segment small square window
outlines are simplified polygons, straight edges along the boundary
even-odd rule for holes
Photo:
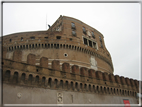
[[[48,39],[48,37],[43,37],[46,39]]]
[[[56,36],[56,39],[61,39],[61,36]]]
[[[68,39],[71,41],[72,41],[72,38]]]
[[[34,37],[30,37],[32,40],[36,38]]]
[[[23,41],[23,37],[21,37],[21,41]]]
[[[94,43],[93,41],[93,46],[96,50],[97,48],[95,41]]]

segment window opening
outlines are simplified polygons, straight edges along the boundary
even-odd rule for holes
[[[96,50],[96,44],[97,43],[93,42],[93,46]]]
[[[95,36],[93,31],[92,34],[92,36],[95,40]]]
[[[56,89],[57,87],[58,80],[56,79],[55,78],[54,82]]]
[[[72,41],[72,38],[70,38],[70,41]]]
[[[75,86],[76,90],[78,87],[78,83],[76,81]]]
[[[45,77],[42,77],[42,83],[45,83]]]
[[[43,37],[46,39],[48,39],[48,37]]]
[[[36,69],[37,72],[40,70]]]
[[[103,48],[102,42],[101,44],[101,48]]]
[[[38,82],[39,82],[39,76],[36,76],[35,81]]]
[[[10,78],[10,71],[8,71],[10,70],[6,71],[5,76],[8,78]]]
[[[25,80],[25,75],[26,77],[25,73],[22,73],[21,80]]]
[[[33,76],[30,74],[29,77],[29,81],[32,81]]]
[[[57,44],[56,49],[59,49],[59,44]]]
[[[61,36],[56,36],[56,39],[61,39]]]
[[[69,55],[66,53],[63,55],[66,57]]]
[[[84,44],[87,45],[88,45],[87,40],[86,38],[82,38],[84,39]]]
[[[99,37],[101,43],[102,41],[102,40],[100,36]]]
[[[71,82],[71,88],[73,91],[73,82]]]
[[[51,87],[51,83],[52,79],[50,77],[48,80],[48,86]]]
[[[21,41],[23,41],[23,37],[21,37]]]
[[[63,88],[63,80],[61,80],[60,83],[60,87]]]
[[[30,37],[32,40],[36,38],[34,37]]]
[[[92,47],[92,41],[89,40],[89,46]]]
[[[12,39],[8,40],[11,42],[12,42]]]
[[[75,29],[75,25],[76,24],[72,23],[71,24],[72,29]]]
[[[85,91],[87,89],[87,85],[85,83],[84,87]]]
[[[74,31],[72,31],[72,35],[75,36],[76,36],[76,32]]]
[[[86,30],[84,26],[83,28],[83,33],[87,34],[86,33]]]
[[[68,89],[68,81],[66,81],[66,89]]]

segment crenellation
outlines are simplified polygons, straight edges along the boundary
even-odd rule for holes
[[[121,81],[119,75],[115,75],[114,78],[115,76],[115,81],[119,84],[121,84]]]
[[[97,71],[95,72],[96,74],[96,78],[100,80],[103,80],[103,76],[101,71]]]
[[[109,77],[108,73],[104,72],[103,75],[103,80],[106,81],[110,81],[109,78]]]
[[[80,75],[80,73],[79,66],[75,65],[74,65],[70,68],[72,69],[72,73],[75,74]]]
[[[49,58],[43,57],[41,58],[40,59],[40,66],[46,68],[48,68],[48,59]]]
[[[88,71],[88,76],[92,78],[96,78],[95,71],[96,70],[90,69]]]
[[[115,79],[114,75],[113,74],[109,74],[109,78],[110,82],[116,82]]]
[[[70,67],[69,63],[63,63],[62,66],[62,71],[70,73]]]
[[[60,61],[54,60],[52,62],[52,69],[55,70],[61,71],[60,70]]]
[[[36,55],[32,54],[29,54],[27,57],[27,63],[33,65],[35,65],[36,61]]]
[[[87,77],[88,77],[88,69],[84,67],[81,67],[80,70],[80,75]]]
[[[127,85],[130,86],[131,85],[130,80],[130,79],[126,77],[125,80]]]
[[[123,76],[122,77],[121,75],[120,80],[123,85],[127,85],[126,84],[125,80]]]
[[[114,86],[112,85],[111,81],[116,82],[115,81],[113,81],[115,76],[116,80],[118,80],[119,79],[119,82],[121,78],[125,79],[123,78],[125,77],[119,77],[118,75],[114,76],[112,74],[103,73],[99,71],[95,71],[91,69],[87,70],[89,69],[84,68],[80,68],[80,71],[79,68],[79,67],[75,65],[74,65],[70,68],[72,68],[72,72],[74,73],[74,78],[76,78],[72,80],[75,80],[85,82],[85,81],[89,83],[90,82],[94,84],[98,83],[99,84],[105,86],[106,86],[105,82],[107,79],[107,86]],[[22,66],[18,68],[18,67],[11,65],[11,66],[16,67],[17,71],[16,70],[17,74],[14,74],[15,72],[13,67],[10,71],[9,75],[14,76],[14,78],[16,78],[18,77],[18,82],[20,81],[19,79],[25,78],[23,80],[27,81],[25,80],[36,81],[33,78],[35,78],[38,74],[39,78],[39,83],[41,83],[43,76],[41,74],[47,75],[47,77],[50,73],[50,70],[52,74],[53,73],[52,70],[53,69],[43,68],[39,66],[26,64],[27,63],[15,62],[12,61],[14,65],[19,65],[17,66],[21,65]],[[68,79],[72,79],[72,73],[70,72],[66,72],[66,75],[69,75],[65,77]],[[11,61],[11,60],[6,59],[2,61],[4,62],[4,65],[3,66]],[[55,59],[53,62],[54,66],[58,65],[59,64],[58,60],[56,63]],[[131,82],[131,86],[132,88],[124,87],[130,89],[132,89],[133,91],[133,85],[135,84],[132,84],[134,82]],[[94,71],[94,76],[92,76],[90,79],[89,73],[93,75],[93,73]],[[122,85],[125,83],[118,82],[118,83],[117,82],[115,84],[123,84]],[[88,74],[82,74],[86,71],[88,71]],[[82,72],[80,75],[82,76],[80,76],[78,75],[79,71]],[[58,71],[56,71],[54,75],[58,74]],[[136,84],[139,83],[135,80],[134,80]],[[11,81],[13,77],[11,77],[11,79],[7,76]],[[66,67],[65,66],[63,63],[62,67]],[[78,73],[75,73],[76,69],[78,72]],[[59,77],[62,75],[57,75],[57,77]],[[101,79],[99,81],[94,79]],[[34,84],[34,82],[29,82],[32,84]],[[25,67],[24,68],[26,69],[19,69],[21,68]],[[95,78],[95,74],[98,77],[96,78]],[[77,76],[81,77],[77,79]],[[68,65],[67,67],[69,66],[68,63],[64,63],[67,64]],[[9,67],[8,65],[8,67],[11,69],[10,65]],[[21,70],[24,70],[24,72],[22,71],[21,73]],[[5,74],[5,72],[3,76],[7,75]],[[133,81],[131,78],[130,81]],[[15,83],[16,83],[16,79],[15,79]],[[100,81],[104,81],[103,83]],[[108,77],[106,76],[107,74],[108,76]],[[86,77],[86,78],[84,77],[85,75]],[[32,77],[33,80],[31,80]],[[127,80],[129,79],[127,78],[126,78]],[[127,85],[129,86],[130,85],[126,84]],[[31,73],[28,72],[30,71]],[[86,86],[87,88],[87,83]],[[38,68],[38,72],[37,70]],[[26,83],[25,81],[24,83]],[[28,76],[29,75],[31,76]],[[100,82],[102,83],[99,83]]]
[[[22,60],[21,61],[22,57],[22,51],[18,50],[14,51],[13,55],[13,59],[14,61],[18,61],[21,62]]]

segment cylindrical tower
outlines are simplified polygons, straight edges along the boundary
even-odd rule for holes
[[[30,32],[18,33],[7,35],[3,37],[3,46],[6,54],[3,54],[3,57],[10,59],[14,58],[13,57],[13,52],[16,50],[21,50],[22,62],[27,62],[27,56],[30,54],[35,54],[36,60],[36,65],[39,65],[40,57],[44,57],[48,58],[49,65],[48,65],[50,68],[52,60],[59,60],[61,65],[65,62],[69,63],[71,65],[77,65],[80,67],[85,67],[89,69],[99,70],[100,71],[109,73],[113,73],[113,66],[110,54],[109,53],[105,46],[104,40],[104,36],[98,31],[90,26],[74,18],[69,17],[65,16],[60,16],[54,24],[46,31],[40,31]]]

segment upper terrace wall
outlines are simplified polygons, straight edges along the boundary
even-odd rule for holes
[[[109,61],[104,55],[99,53],[99,52],[93,50],[89,47],[85,48],[84,49],[83,44],[77,45],[72,44],[73,41],[69,41],[65,44],[59,43],[53,43],[50,41],[51,42],[41,44],[39,43],[34,44],[30,44],[14,46],[14,45],[9,47],[5,53],[7,52],[7,57],[8,59],[12,59],[12,55],[14,51],[22,51],[23,54],[21,54],[22,56],[22,61],[26,61],[27,54],[32,53],[36,54],[38,56],[43,57],[43,56],[48,58],[51,59],[64,59],[69,61],[73,61],[70,63],[74,63],[74,64],[78,63],[78,65],[83,66],[83,65],[89,67],[91,66],[90,61],[90,56],[94,56],[96,61],[97,61],[97,65],[98,69],[100,69],[104,72],[108,72],[112,73],[113,69],[113,67],[110,59]],[[66,57],[65,58],[64,53],[67,53],[68,55],[68,57]],[[58,57],[57,55],[58,53]]]

